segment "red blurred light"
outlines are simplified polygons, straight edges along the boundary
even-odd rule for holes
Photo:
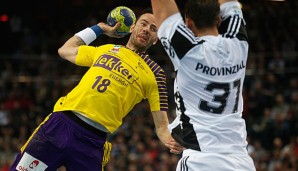
[[[0,22],[7,22],[9,19],[8,15],[4,14],[3,13],[0,17]]]

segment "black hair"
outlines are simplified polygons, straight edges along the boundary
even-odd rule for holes
[[[148,13],[153,14],[153,12],[152,8],[148,8],[150,7],[146,8],[143,10],[142,14]]]
[[[147,13],[152,14],[153,14],[153,12],[152,8],[148,8],[150,7],[146,8],[143,10],[142,11],[138,16],[136,21],[138,21],[138,20],[142,15]]]
[[[185,16],[190,19],[193,20],[197,28],[207,28],[212,27],[217,25],[217,19],[220,14],[220,5],[218,1],[219,0],[188,0],[185,6]]]

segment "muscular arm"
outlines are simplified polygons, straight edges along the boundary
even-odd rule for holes
[[[85,45],[85,43],[81,38],[77,36],[73,36],[65,42],[63,46],[58,49],[58,53],[62,58],[67,60],[73,63],[75,63],[75,59],[78,52],[78,50],[79,46],[84,45]]]
[[[172,138],[169,131],[167,127],[169,123],[168,121],[167,112],[163,111],[153,111],[152,114],[154,121],[155,126],[157,134],[157,135],[161,141],[165,144],[167,142]]]
[[[78,53],[79,46],[84,45],[86,45],[86,43],[79,37],[75,35],[74,36],[67,40],[64,44],[64,45],[59,48],[58,51],[59,56],[73,63],[75,63],[75,60]],[[112,27],[102,22],[101,22],[97,25],[103,30],[103,34],[105,34],[110,37],[120,38],[124,36],[115,35],[115,30],[116,30],[120,27],[120,23],[118,23],[114,26]]]
[[[177,5],[175,1],[176,0],[151,0],[151,3],[154,17],[155,17],[156,24],[158,28],[165,19],[174,14],[178,12],[179,12],[178,6]]]
[[[155,126],[158,138],[160,139],[163,144],[171,150],[169,151],[176,154],[180,154],[182,152],[183,148],[183,147],[174,140],[171,135],[167,127],[169,123],[168,121],[167,112],[163,111],[154,111],[156,112],[152,112],[152,114],[154,121]]]

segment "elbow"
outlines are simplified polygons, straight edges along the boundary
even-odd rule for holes
[[[57,52],[59,53],[57,54],[61,57],[62,57],[62,53],[63,55],[62,50],[63,52],[62,48],[63,47],[60,47]]]
[[[58,50],[58,54],[62,59],[66,59],[65,58],[64,48],[62,47],[61,46]]]
[[[77,49],[73,48],[70,48],[66,46],[63,46],[58,49],[58,54],[62,59],[70,61],[70,62],[75,64],[75,61],[77,53]]]

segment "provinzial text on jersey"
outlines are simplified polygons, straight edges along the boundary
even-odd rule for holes
[[[133,74],[129,72],[132,71],[133,71],[131,67],[125,63],[123,62],[118,58],[110,55],[104,54],[97,59],[93,66],[94,67],[101,67],[106,69],[121,77],[130,83],[131,83],[137,79],[138,78],[134,78]]]
[[[235,74],[239,71],[245,68],[246,67],[244,63],[244,61],[240,61],[242,62],[233,66],[227,67],[212,67],[204,65],[201,63],[197,63],[196,68],[197,72],[198,70],[205,74],[209,75],[214,76],[228,75]]]

